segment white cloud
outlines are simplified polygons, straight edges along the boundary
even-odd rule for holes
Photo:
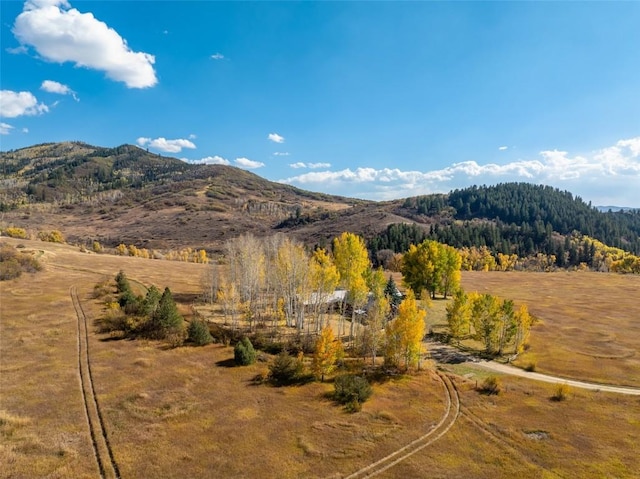
[[[26,134],[27,133],[29,133],[29,129],[27,127],[23,127],[21,131]]]
[[[346,169],[335,171],[309,172],[281,180],[283,183],[300,185],[306,188],[363,198],[382,200],[434,193],[440,193],[477,184],[494,184],[499,182],[520,181],[554,186],[603,204],[640,207],[637,190],[640,180],[640,137],[618,141],[614,146],[581,155],[572,155],[567,151],[551,150],[540,151],[538,159],[522,159],[505,164],[490,163],[482,164],[472,160],[455,163],[442,169],[427,171],[408,171],[386,168],[381,169],[369,168]],[[304,163],[293,163],[298,168]]]
[[[503,151],[507,150],[508,148],[508,146],[500,146],[498,149],[498,150]]]
[[[154,139],[143,137],[139,137],[136,141],[139,146],[146,147],[162,151],[164,152],[175,153],[181,152],[183,148],[193,149],[197,148],[194,143],[187,139],[178,139],[168,140],[162,137]]]
[[[210,58],[214,60],[221,60],[225,58],[226,57],[222,54],[217,52],[218,53],[212,54]]]
[[[220,165],[230,165],[230,161],[222,157],[216,155],[214,156],[210,156],[197,160],[183,160],[189,163],[196,164]]]
[[[0,90],[0,117],[5,117],[12,118],[25,115],[30,116],[36,115],[48,112],[49,108],[44,103],[38,103],[37,99],[32,93],[24,91],[20,92],[16,92],[9,90]]]
[[[10,134],[10,130],[14,129],[14,127],[8,123],[0,122],[0,135],[6,135]]]
[[[290,167],[296,169],[303,168],[316,169],[323,168],[327,168],[331,167],[331,163],[311,163],[297,162],[295,163],[289,164]]]
[[[273,156],[288,156],[291,154],[287,152],[275,152],[274,151]]]
[[[631,139],[623,140],[617,142],[616,146],[622,148],[628,148],[634,156],[640,156],[640,137],[636,137]]]
[[[329,163],[319,162],[317,163],[309,163],[308,162],[307,167],[311,169],[330,168],[331,166],[331,164]]]
[[[187,137],[191,140],[195,139],[198,137],[194,134],[191,134]]]
[[[65,95],[71,95],[76,101],[80,101],[76,94],[76,92],[66,85],[60,83],[55,81],[49,80],[44,80],[40,88],[45,91],[58,94]]]
[[[265,165],[265,164],[261,162],[248,159],[249,158],[239,157],[241,158],[236,158],[234,162],[238,167],[249,169],[255,169],[266,166]]]
[[[12,47],[9,47],[5,49],[8,53],[13,54],[24,54],[28,53],[28,48],[23,45],[19,45],[21,46],[10,48]]]
[[[280,135],[276,133],[271,133],[268,135],[268,139],[276,143],[284,143],[285,139],[285,138]]]
[[[155,57],[147,53],[133,51],[119,34],[105,23],[95,18],[92,13],[81,13],[65,0],[26,0],[22,13],[16,18],[13,30],[14,35],[23,46],[32,46],[41,57],[49,61],[58,63],[71,62],[78,66],[105,72],[107,77],[113,80],[123,82],[130,88],[145,88],[154,86],[157,82],[154,67]]]

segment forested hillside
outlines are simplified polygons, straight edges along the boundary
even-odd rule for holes
[[[640,255],[640,210],[612,212],[601,212],[570,193],[550,187],[523,183],[508,183],[494,186],[473,187],[454,191],[447,195],[432,195],[407,198],[401,208],[418,223],[389,225],[384,232],[370,240],[369,246],[373,252],[388,249],[398,252],[406,251],[409,245],[429,238],[460,248],[487,248],[493,256],[514,254],[521,258],[539,254],[552,255],[554,264],[559,267],[577,266],[582,263],[590,267],[599,268],[597,252],[607,246]],[[426,226],[420,225],[421,219],[437,217],[439,221]]]

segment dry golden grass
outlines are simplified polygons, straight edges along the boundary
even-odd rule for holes
[[[558,402],[551,399],[556,390],[554,385],[538,383],[520,378],[502,376],[504,390],[500,395],[489,396],[476,393],[474,380],[458,383],[462,406],[461,415],[451,432],[423,454],[417,454],[380,477],[500,478],[504,477],[535,478],[637,478],[640,467],[640,459],[637,454],[637,445],[640,438],[640,399],[574,389],[566,401]]]
[[[466,291],[487,292],[528,305],[530,313],[541,321],[532,328],[530,347],[527,352],[519,357],[515,364],[524,367],[535,361],[536,371],[571,378],[609,384],[640,386],[640,305],[638,301],[640,290],[640,276],[585,272],[534,273],[502,272],[464,272],[462,284]]]
[[[113,340],[92,330],[89,341],[94,383],[113,452],[123,478],[174,477],[341,477],[385,456],[428,431],[440,418],[444,409],[443,388],[433,373],[427,372],[374,385],[374,395],[359,414],[349,415],[325,396],[333,389],[330,383],[281,388],[254,384],[251,378],[268,370],[265,362],[242,368],[227,367],[233,349],[220,345],[167,349],[163,344],[150,341]],[[24,241],[27,247],[43,251],[44,272],[1,285],[0,322],[0,477],[96,477],[97,471],[83,409],[78,372],[76,317],[68,291],[75,284],[88,317],[95,319],[102,314],[102,305],[91,298],[94,285],[123,269],[129,277],[147,285],[170,286],[175,295],[190,302],[199,293],[202,265],[85,254],[70,246]],[[638,399],[573,390],[565,402],[551,401],[554,387],[503,376],[504,392],[498,396],[479,395],[470,385],[459,382],[464,413],[446,436],[385,473],[380,477],[557,477],[633,477],[640,464],[634,450],[640,439],[640,403]],[[543,343],[534,343],[531,348],[544,359]]]

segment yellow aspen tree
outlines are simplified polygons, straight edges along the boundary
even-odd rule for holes
[[[247,303],[250,309],[257,315],[259,294],[264,283],[265,275],[264,267],[265,265],[265,256],[263,243],[251,234],[246,234],[225,243],[226,257],[229,265],[230,279],[236,285],[241,301]]]
[[[341,282],[347,291],[348,300],[351,304],[352,308],[352,314],[350,332],[350,339],[352,339],[354,334],[354,328],[356,317],[356,310],[363,306],[368,293],[365,278],[366,274],[370,267],[370,263],[366,246],[364,240],[359,236],[352,233],[344,232],[339,236],[333,240],[333,251],[334,261],[340,275]],[[343,313],[346,304],[343,303]],[[341,326],[343,326],[342,318],[341,320]]]
[[[118,255],[125,256],[127,253],[127,249],[126,245],[125,245],[121,243],[121,244],[118,245],[116,249]]]
[[[459,342],[464,335],[469,333],[471,318],[471,313],[469,297],[464,291],[460,289],[455,293],[453,301],[446,307],[447,320],[451,335],[455,339]]]
[[[461,277],[461,269],[462,259],[458,251],[454,248],[448,245],[441,245],[440,254],[442,258],[441,262],[443,266],[443,269],[441,277],[441,289],[445,300],[448,294],[453,293],[460,287]]]
[[[310,302],[316,325],[316,331],[320,331],[324,327],[323,320],[323,315],[328,306],[327,301],[339,283],[340,277],[339,273],[332,259],[323,248],[315,250],[310,260],[311,290]]]
[[[133,245],[129,245],[128,250],[129,256],[136,257],[138,256],[138,250],[136,246],[132,244]]]
[[[499,348],[501,328],[501,307],[499,299],[489,294],[481,294],[473,297],[473,301],[471,305],[472,313],[472,320],[476,338],[484,343],[486,353],[496,353]]]
[[[287,326],[294,326],[300,331],[304,329],[304,302],[309,298],[310,280],[310,267],[309,258],[303,246],[288,239],[285,240],[279,248],[275,264],[276,276],[279,281],[282,296],[284,300]]]
[[[386,329],[386,336],[387,342],[385,354],[385,361],[389,364],[400,366],[402,363],[405,369],[418,365],[423,346],[422,342],[425,332],[425,324],[424,320],[426,315],[425,311],[418,308],[413,291],[408,289],[405,299],[399,304],[397,317],[389,323]]]
[[[321,332],[316,342],[312,362],[312,371],[316,377],[320,377],[322,383],[326,375],[330,374],[335,368],[338,360],[342,358],[343,352],[342,343],[335,338],[332,328],[327,325]]]
[[[197,262],[202,264],[206,264],[209,263],[209,260],[207,256],[206,250],[202,249],[198,251],[198,258]]]
[[[220,284],[217,294],[217,302],[222,305],[226,325],[228,318],[231,318],[231,323],[234,330],[237,326],[237,316],[240,305],[240,300],[238,292],[234,283],[230,281],[226,278],[222,278]]]
[[[384,333],[384,325],[391,308],[390,302],[385,293],[385,289],[387,284],[383,270],[380,268],[371,273],[368,279],[368,285],[373,297],[373,300],[367,312],[367,324],[363,332],[361,343],[364,356],[371,355],[372,365],[375,365],[377,353]]]
[[[522,304],[516,313],[515,318],[516,324],[517,326],[515,338],[515,351],[517,355],[523,352],[525,346],[528,342],[531,326],[533,322],[533,317],[528,313],[528,308],[526,304]]]

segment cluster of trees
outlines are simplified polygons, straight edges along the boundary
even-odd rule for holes
[[[424,289],[434,298],[437,292],[443,294],[444,298],[459,288],[461,276],[460,272],[462,261],[461,255],[455,248],[432,240],[425,240],[417,245],[412,244],[403,256],[401,269],[405,284],[420,295]]]
[[[489,294],[480,294],[475,292],[467,294],[460,288],[456,293],[453,300],[447,307],[447,319],[451,336],[458,341],[463,339],[472,338],[482,342],[487,353],[492,354],[503,354],[509,349],[516,353],[522,352],[528,340],[533,319],[525,303],[516,309],[512,300],[504,300]]]
[[[424,334],[424,312],[418,309],[413,294],[405,299],[406,305],[399,304],[402,298],[392,277],[387,279],[381,269],[372,269],[364,240],[357,235],[345,232],[333,240],[330,252],[320,248],[310,252],[303,245],[281,235],[260,239],[247,234],[227,243],[225,249],[224,265],[213,265],[204,279],[206,296],[220,305],[227,324],[237,330],[242,319],[250,331],[258,324],[277,330],[279,325],[294,328],[300,333],[317,334],[321,340],[327,333],[328,315],[333,311],[338,314],[337,334],[341,337],[348,337],[355,351],[364,358],[370,357],[374,364],[378,354],[383,350],[387,363],[407,367],[415,365],[417,350]],[[439,272],[445,291],[452,291],[455,286],[455,274],[443,275]],[[415,270],[427,264],[407,259],[406,265],[415,264]],[[325,360],[318,360],[316,367],[322,369]],[[448,255],[451,251],[444,245],[439,245]],[[323,346],[324,354],[334,355]],[[334,341],[324,338],[326,346]]]
[[[162,294],[157,287],[153,285],[148,288],[145,295],[135,295],[129,281],[124,272],[120,271],[115,278],[119,308],[125,314],[124,321],[120,323],[120,327],[125,333],[133,335],[140,335],[154,339],[167,340],[174,345],[179,345],[186,339],[198,345],[209,344],[212,340],[207,324],[198,318],[192,319],[187,328],[183,317],[179,312],[170,289],[166,286]]]
[[[348,301],[357,305],[365,301],[367,293],[365,275],[368,271],[367,251],[361,240],[350,234],[336,243],[333,256],[323,249],[317,249],[311,253],[301,244],[282,235],[259,239],[251,235],[244,235],[226,243],[224,265],[213,265],[204,279],[205,293],[210,301],[217,301],[222,307],[226,319],[235,329],[240,319],[246,319],[251,330],[258,323],[272,322],[274,328],[281,322],[300,331],[318,332],[324,327],[329,305],[334,305],[344,311]],[[348,291],[343,297],[335,297],[335,291],[340,284]],[[342,253],[349,245],[353,246],[351,253]],[[348,254],[353,254],[354,258],[347,260]],[[354,268],[348,271],[344,268]]]
[[[149,250],[145,248],[139,248],[132,244],[128,246],[122,243],[115,248],[116,254],[123,256],[129,256],[150,259],[165,259],[173,261],[191,262],[205,264],[209,263],[209,258],[205,249],[198,250],[190,248],[185,248],[178,250],[170,250],[164,253],[154,250]],[[93,250],[100,253],[103,249],[99,242],[94,241]]]

